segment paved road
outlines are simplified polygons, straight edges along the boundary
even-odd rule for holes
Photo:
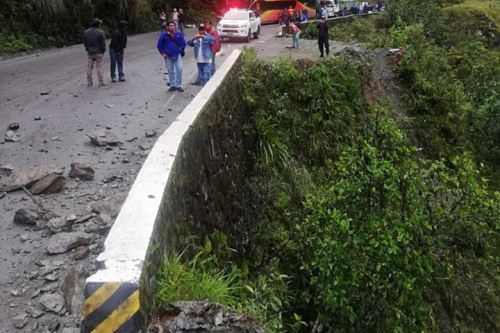
[[[81,45],[64,49],[48,51],[24,57],[0,61],[0,143],[8,124],[15,122],[20,123],[19,135],[21,142],[0,144],[0,165],[9,165],[16,169],[31,168],[37,166],[52,166],[68,170],[71,162],[81,162],[92,166],[96,172],[95,181],[81,182],[68,179],[63,193],[36,197],[42,204],[61,216],[72,214],[82,215],[88,211],[88,205],[109,198],[117,198],[119,203],[130,187],[155,139],[145,138],[145,132],[152,129],[162,133],[197,93],[200,89],[189,84],[195,77],[195,64],[190,49],[184,59],[184,92],[167,93],[165,67],[155,48],[158,33],[131,36],[125,56],[126,83],[115,83],[103,88],[86,88],[86,56]],[[76,267],[84,271],[84,277],[96,270],[94,259],[100,251],[105,232],[98,233],[99,221],[93,221],[75,226],[75,230],[94,234],[89,257],[78,261],[74,260],[71,253],[48,257],[44,251],[49,240],[44,232],[12,224],[14,213],[18,208],[34,208],[33,202],[22,192],[13,192],[0,200],[0,333],[15,332],[13,317],[18,313],[29,312],[31,307],[40,308],[39,296],[48,293],[61,293],[61,284],[69,268]],[[29,317],[22,331],[35,332],[55,331],[60,327],[73,327],[78,321],[78,315],[59,316],[45,312],[37,319]],[[106,127],[125,143],[110,151],[92,146],[88,141],[86,134]],[[250,45],[263,45],[270,40],[277,27],[264,27],[261,39],[254,41]],[[222,55],[248,44],[224,43]],[[116,180],[108,183],[103,180],[116,175]],[[219,64],[224,60],[223,56],[218,59]],[[40,262],[47,259],[51,262]]]

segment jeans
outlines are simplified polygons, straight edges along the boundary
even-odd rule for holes
[[[168,71],[170,86],[176,88],[181,87],[182,83],[182,58],[179,54],[176,59],[170,58],[172,57],[167,57],[165,61]]]
[[[211,68],[211,76],[213,76],[215,74],[216,70],[216,62],[215,64],[216,57],[216,53],[214,52],[213,54]]]
[[[298,49],[299,45],[299,42],[301,31],[298,31],[298,32],[294,34],[292,41],[292,47],[297,47]]]
[[[111,48],[110,48],[109,52],[110,56],[110,60],[111,64],[110,65],[110,69],[111,79],[115,79],[116,77],[116,67],[118,67],[118,74],[120,79],[124,78],[125,75],[123,71],[123,59],[124,53],[123,51],[117,52]]]
[[[199,63],[197,64],[198,68],[198,75],[200,79],[200,83],[203,85],[205,85],[209,80],[211,76],[212,66],[212,64],[210,63]]]
[[[87,78],[88,84],[91,85],[93,80],[92,77],[92,73],[94,65],[94,62],[96,65],[99,83],[103,83],[103,54],[96,54],[94,55],[89,55],[88,57]]]

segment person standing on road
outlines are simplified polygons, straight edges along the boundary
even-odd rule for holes
[[[118,75],[120,83],[125,81],[125,75],[123,70],[123,66],[124,50],[127,44],[127,34],[128,22],[121,20],[118,25],[117,29],[112,33],[112,38],[109,46],[110,62],[110,66],[111,82],[116,82],[116,67],[118,67]]]
[[[167,25],[167,31],[161,34],[158,40],[157,46],[158,50],[165,60],[168,71],[170,87],[168,91],[183,91],[182,86],[182,58],[185,52],[186,42],[182,34],[178,31],[176,31],[176,26],[174,22],[170,21]]]
[[[326,50],[326,54],[328,57],[329,53],[329,36],[328,32],[329,28],[328,23],[327,23],[325,18],[321,18],[320,22],[317,26],[318,32],[318,44],[320,53],[320,57],[324,57],[324,47]]]
[[[292,46],[286,48],[299,48],[299,42],[301,31],[294,23],[289,23],[288,26],[288,28],[290,32],[292,35]]]
[[[215,42],[212,47],[212,51],[213,55],[212,57],[211,76],[215,75],[216,69],[216,61],[215,63],[216,57],[216,53],[220,52],[221,48],[221,41],[218,33],[216,29],[213,27],[212,22],[208,21],[205,24],[207,33],[213,36],[215,41]]]
[[[289,20],[292,20],[293,19],[294,11],[294,10],[291,5],[290,5],[287,11],[288,12],[288,16]]]
[[[96,18],[92,21],[91,27],[84,32],[84,45],[88,55],[87,80],[88,85],[90,88],[93,84],[92,74],[94,65],[96,65],[97,72],[99,83],[99,87],[105,86],[103,78],[103,56],[106,50],[105,39],[103,31],[100,28],[102,21]]]
[[[166,14],[163,10],[160,14],[160,27],[164,26],[165,25],[167,21]]]
[[[327,19],[329,17],[328,12],[328,10],[325,3],[323,1],[320,14],[322,16],[319,18],[323,18]]]
[[[179,29],[179,14],[177,10],[177,8],[173,8],[173,10],[171,14],[170,15],[170,21],[174,22],[176,29]]]
[[[185,16],[185,15],[182,8],[180,8],[178,12],[178,21],[179,25],[178,30],[184,35]]]
[[[204,24],[201,24],[198,29],[198,33],[193,39],[189,40],[187,44],[192,47],[194,47],[194,53],[198,68],[198,75],[201,79],[200,85],[205,85],[209,80],[211,75],[212,67],[212,63],[213,55],[212,48],[215,43],[214,37],[206,32],[206,28]]]

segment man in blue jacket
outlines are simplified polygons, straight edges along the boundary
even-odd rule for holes
[[[212,68],[213,54],[212,48],[215,43],[214,37],[206,32],[205,24],[201,24],[198,29],[198,33],[193,39],[189,40],[187,44],[192,47],[194,47],[194,53],[198,68],[198,76],[201,80],[201,85],[205,85],[211,77]]]
[[[165,60],[168,71],[170,86],[169,91],[183,91],[182,86],[182,59],[186,46],[186,42],[183,36],[180,32],[176,31],[176,27],[174,22],[168,22],[166,32],[163,32],[159,38],[157,45],[158,50]]]

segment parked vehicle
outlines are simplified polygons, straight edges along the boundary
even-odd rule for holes
[[[291,7],[294,12],[298,11],[302,13],[305,9],[307,11],[310,18],[314,17],[316,15],[315,2],[317,0],[299,0],[301,1],[293,0],[253,0],[251,3],[250,8],[259,12],[262,24],[267,24],[278,23],[280,20],[280,15],[283,10],[287,10]]]
[[[327,9],[328,17],[332,17],[336,16],[336,13],[338,13],[340,9],[339,2],[339,0],[317,0],[317,2],[321,7],[323,4],[324,3],[325,4]]]
[[[257,39],[260,33],[261,27],[261,19],[255,15],[253,10],[235,9],[227,12],[225,14],[217,25],[217,29],[221,40],[228,38],[244,38],[248,43],[253,38]]]

